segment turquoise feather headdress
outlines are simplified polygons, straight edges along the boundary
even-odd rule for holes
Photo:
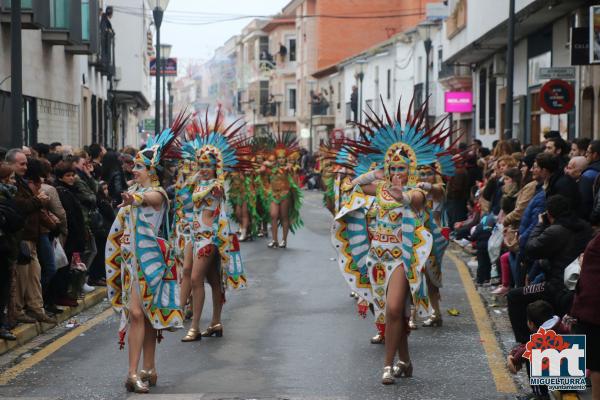
[[[171,128],[164,129],[161,133],[148,139],[145,149],[138,152],[133,162],[136,162],[145,165],[152,175],[156,177],[156,172],[161,169],[161,161],[165,159],[176,158],[180,156],[178,149],[179,145],[178,138],[190,120],[191,115],[183,111],[176,118]]]
[[[183,145],[181,149],[182,157],[192,161],[201,162],[216,163],[216,167],[217,177],[222,178],[224,173],[236,170],[243,170],[252,168],[251,163],[242,156],[249,154],[251,150],[248,139],[245,138],[242,133],[243,124],[238,124],[238,120],[225,127],[222,125],[223,115],[219,107],[215,122],[211,125],[208,120],[208,108],[204,121],[194,118],[191,128],[192,138]]]

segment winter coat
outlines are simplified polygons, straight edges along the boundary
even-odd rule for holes
[[[64,249],[69,259],[74,252],[83,252],[86,246],[86,242],[89,238],[87,227],[81,222],[84,218],[84,212],[78,194],[78,190],[77,185],[69,186],[59,181],[57,184],[57,190],[59,194],[60,200],[66,212],[68,228],[68,233],[64,241]]]
[[[110,197],[114,206],[115,206],[121,203],[122,199],[121,195],[123,192],[127,192],[128,188],[123,171],[119,170],[113,170],[109,176],[107,183]]]
[[[5,184],[0,184],[0,254],[2,254],[0,261],[0,265],[3,267],[10,265],[15,261],[18,254],[19,233],[22,229],[24,225],[24,220],[17,210],[16,205],[13,199],[14,195]]]
[[[532,230],[534,229],[538,222],[538,215],[546,210],[545,202],[546,196],[540,183],[536,188],[536,192],[527,206],[521,219],[519,230],[519,241],[520,249],[523,249]]]
[[[598,305],[600,305],[600,290],[597,289],[600,287],[600,235],[596,235],[596,237],[587,244],[582,262],[580,276],[575,290],[575,294],[572,308],[571,315],[583,322],[600,326],[600,314],[598,311]]]
[[[546,195],[546,199],[554,195],[561,195],[567,198],[570,202],[572,210],[578,210],[581,204],[581,197],[579,192],[579,188],[576,181],[571,177],[560,172],[551,176],[545,189]]]
[[[578,183],[581,200],[581,204],[579,216],[585,219],[589,219],[594,206],[594,191],[593,189],[595,180],[600,172],[600,161],[595,161],[588,166],[583,172]]]
[[[16,182],[17,192],[14,197],[14,200],[17,211],[24,217],[24,228],[21,237],[22,240],[37,242],[40,236],[41,229],[40,214],[43,207],[42,203],[33,193],[24,179],[16,175]]]
[[[583,252],[587,244],[592,239],[592,229],[590,224],[582,219],[577,217],[573,213],[555,220],[553,224],[538,223],[531,233],[524,249],[525,257],[534,260],[541,260],[540,265],[545,275],[546,286],[555,293],[558,293],[565,289],[564,282],[564,269]]]
[[[533,181],[526,185],[518,192],[515,205],[513,211],[506,215],[503,221],[504,226],[517,225],[520,221],[528,205],[535,194],[538,183]]]
[[[46,208],[50,212],[56,216],[60,221],[58,229],[58,234],[61,236],[66,237],[68,232],[67,231],[68,227],[66,213],[63,207],[58,193],[55,187],[44,183],[41,188],[42,191],[47,194],[50,199],[48,204]]]

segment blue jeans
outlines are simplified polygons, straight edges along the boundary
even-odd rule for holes
[[[38,258],[42,268],[41,275],[41,283],[43,291],[45,291],[52,279],[56,272],[56,269],[53,244],[48,234],[41,234],[38,243]]]

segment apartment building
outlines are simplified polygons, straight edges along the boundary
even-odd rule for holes
[[[513,136],[525,143],[538,144],[548,130],[558,130],[566,140],[579,136],[598,137],[597,128],[600,122],[598,108],[600,76],[596,68],[589,66],[578,66],[573,84],[577,94],[574,108],[570,113],[559,115],[549,115],[540,106],[540,88],[547,81],[538,77],[539,69],[545,67],[562,67],[571,66],[570,52],[573,28],[588,26],[590,5],[598,2],[581,0],[525,0],[516,2],[516,14],[514,74],[514,93],[513,104],[508,106],[513,108]],[[449,0],[450,17],[444,24],[444,57],[448,68],[443,79],[448,87],[463,90],[472,90],[474,101],[473,122],[471,135],[480,139],[488,146],[501,137],[505,129],[506,89],[506,57],[508,18],[508,3],[491,0]]]

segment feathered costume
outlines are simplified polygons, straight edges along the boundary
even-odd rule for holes
[[[377,182],[373,206],[376,211],[371,228],[367,228],[367,223],[357,222],[353,227],[359,237],[366,238],[370,233],[371,241],[367,249],[366,240],[349,240],[346,252],[363,256],[359,260],[366,263],[372,290],[372,300],[378,329],[383,335],[385,323],[385,304],[386,292],[390,277],[398,267],[402,267],[410,287],[412,301],[420,315],[428,315],[430,307],[424,275],[425,264],[434,249],[435,234],[430,233],[424,222],[425,213],[415,211],[406,200],[400,202],[391,194],[390,169],[395,169],[400,167],[408,169],[408,182],[403,191],[417,190],[417,168],[422,165],[429,165],[437,161],[439,157],[445,154],[441,146],[447,138],[447,132],[443,131],[437,132],[440,124],[428,130],[424,128],[425,108],[421,107],[411,118],[412,103],[404,126],[402,126],[399,106],[394,121],[385,109],[385,121],[377,116],[367,116],[372,127],[363,126],[365,143],[354,142],[347,145],[355,154],[365,156],[380,169],[384,170],[385,180]],[[364,208],[366,201],[359,195],[362,191],[358,187],[336,216],[336,220],[343,220],[351,213]],[[358,291],[359,295],[366,296],[366,291]]]
[[[297,139],[294,133],[290,132],[277,135],[275,139],[274,153],[269,158],[268,164],[269,170],[269,187],[267,193],[269,204],[274,203],[279,204],[285,199],[290,199],[289,218],[291,232],[295,233],[297,229],[301,227],[303,223],[300,217],[300,210],[302,203],[302,193],[294,177],[294,172],[292,166],[286,162],[293,157],[293,154],[299,152],[299,147]]]
[[[205,122],[195,124],[197,131],[194,139],[185,143],[182,148],[182,158],[193,161],[198,165],[202,163],[210,163],[215,165],[216,171],[216,179],[202,180],[197,173],[188,179],[188,186],[192,188],[193,218],[191,233],[193,240],[193,251],[195,257],[208,255],[213,251],[218,251],[223,286],[235,289],[246,287],[246,277],[243,267],[237,235],[231,231],[229,218],[225,209],[224,182],[226,172],[243,171],[251,168],[251,164],[240,157],[243,149],[248,149],[246,141],[241,135],[242,125],[235,127],[236,121],[227,127],[221,128],[220,112],[218,112],[216,121],[211,128],[206,117]],[[214,217],[212,224],[206,224],[202,218],[205,211],[211,212]]]
[[[182,114],[176,119],[171,129],[167,129],[154,138],[149,139],[146,149],[138,153],[135,159],[136,163],[145,165],[152,180],[152,186],[147,188],[135,185],[128,190],[134,197],[133,204],[120,209],[110,231],[105,252],[108,297],[113,307],[121,316],[119,332],[119,344],[123,349],[129,315],[128,305],[132,290],[138,291],[145,316],[155,329],[180,328],[184,325],[179,302],[179,289],[175,264],[168,264],[168,243],[158,236],[164,217],[168,212],[168,198],[166,192],[160,186],[157,171],[160,167],[160,161],[165,158],[174,157],[176,153],[170,153],[176,142],[178,134],[184,129],[189,117]],[[143,194],[154,191],[164,196],[164,201],[160,210],[143,205]]]

